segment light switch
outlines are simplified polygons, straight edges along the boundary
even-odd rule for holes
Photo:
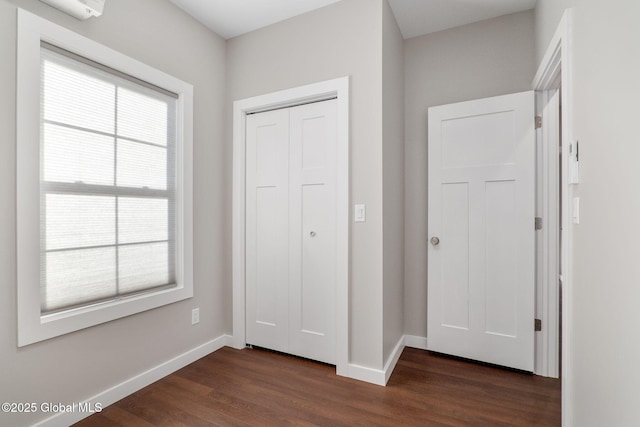
[[[575,141],[574,143],[570,144],[569,149],[570,153],[569,158],[569,174],[568,180],[569,184],[579,184],[580,180],[580,175],[579,168],[580,170],[579,155],[580,157],[579,148],[579,141]]]
[[[366,208],[364,204],[356,204],[355,206],[354,221],[357,222],[365,222],[366,220]]]

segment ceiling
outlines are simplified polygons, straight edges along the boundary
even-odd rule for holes
[[[341,0],[170,0],[174,3],[225,39],[234,37],[334,3]],[[532,9],[537,0],[388,0],[405,39],[516,12]]]
[[[536,0],[389,0],[398,24],[405,39],[418,36],[496,17],[535,8]]]
[[[340,0],[170,0],[181,8],[225,39],[231,38],[287,19],[334,3]]]

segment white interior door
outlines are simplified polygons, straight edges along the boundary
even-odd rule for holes
[[[247,116],[247,210],[246,243],[247,257],[246,287],[247,339],[248,343],[334,364],[336,360],[335,350],[336,236],[337,211],[336,198],[336,150],[337,146],[336,121],[336,101],[332,100]]]
[[[336,247],[336,224],[337,220],[336,183],[337,134],[336,129],[336,100],[294,107],[290,111],[290,223],[289,246],[290,250],[289,281],[289,352],[294,354],[335,365],[336,353],[335,349]]]
[[[428,346],[430,350],[533,372],[534,350],[535,261],[535,165],[534,92],[521,93],[429,108],[429,164],[428,227],[430,240],[428,254]]]

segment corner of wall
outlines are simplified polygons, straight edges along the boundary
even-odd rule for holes
[[[382,142],[383,244],[383,365],[393,359],[397,341],[401,338],[404,328],[404,248],[405,208],[404,91],[404,41],[392,10],[387,0],[382,1],[382,61],[381,65],[382,75]]]

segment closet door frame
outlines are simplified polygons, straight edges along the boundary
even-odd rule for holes
[[[246,346],[245,274],[246,258],[246,237],[245,232],[246,210],[246,114],[255,113],[332,99],[337,99],[337,167],[336,196],[338,216],[336,233],[336,375],[349,376],[348,350],[349,346],[349,190],[349,76],[235,101],[233,105],[233,162],[232,231],[233,333],[230,344],[233,348],[241,349]]]

